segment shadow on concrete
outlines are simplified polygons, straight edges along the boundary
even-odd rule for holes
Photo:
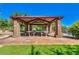
[[[79,38],[72,37],[66,36],[62,36],[65,38],[69,38],[79,40]]]

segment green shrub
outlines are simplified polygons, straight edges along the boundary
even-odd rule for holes
[[[78,21],[72,25],[69,29],[69,33],[70,31],[74,37],[79,38],[79,21]]]

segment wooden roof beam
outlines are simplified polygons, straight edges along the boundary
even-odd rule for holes
[[[40,18],[35,18],[35,19],[29,21],[26,23],[29,23],[36,20],[36,21],[41,20],[47,22],[48,23],[50,22]]]

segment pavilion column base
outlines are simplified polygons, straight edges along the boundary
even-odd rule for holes
[[[62,37],[61,33],[60,35],[54,35],[54,37],[58,38],[62,38]]]
[[[14,38],[19,37],[21,36],[19,35],[13,35],[12,37]]]
[[[17,38],[15,37],[20,37],[22,35],[18,34],[13,34],[12,37]]]

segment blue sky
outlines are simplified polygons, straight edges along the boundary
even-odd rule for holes
[[[27,13],[31,16],[64,16],[64,18],[62,20],[62,25],[69,26],[71,25],[78,20],[79,20],[79,4],[75,3],[76,4],[72,3],[71,4],[69,3],[70,4],[66,3],[61,4],[63,3],[48,3],[50,4],[46,3],[27,3],[29,4],[25,3],[5,3],[7,4],[3,3],[1,4],[0,2],[0,18],[4,18],[5,19],[10,18],[10,16],[14,13],[12,12],[19,11],[21,13]]]

